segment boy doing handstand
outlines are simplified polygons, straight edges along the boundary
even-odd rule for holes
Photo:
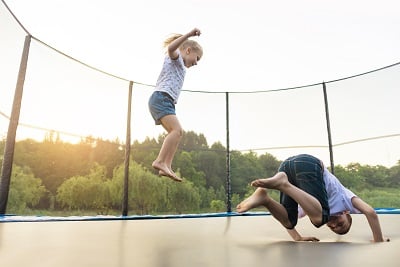
[[[285,227],[292,238],[296,241],[320,241],[315,237],[304,237],[299,234],[295,228],[298,218],[307,215],[314,226],[319,227],[325,224],[334,232],[341,235],[346,234],[350,229],[352,223],[352,219],[349,213],[363,213],[366,217],[372,232],[374,242],[390,241],[388,239],[384,241],[378,217],[374,209],[348,189],[344,187],[336,177],[325,168],[322,162],[313,156],[305,154],[301,154],[287,159],[281,164],[276,174],[272,177],[253,181],[251,185],[257,188],[252,195],[237,206],[237,211],[241,213],[262,205],[267,208],[274,217]],[[280,202],[273,200],[267,193],[267,189],[276,189],[280,191]]]

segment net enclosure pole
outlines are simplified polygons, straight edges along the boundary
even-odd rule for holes
[[[17,128],[19,123],[19,119],[24,85],[27,67],[30,45],[32,37],[31,35],[27,35],[25,38],[24,46],[21,59],[14,97],[12,109],[10,117],[9,125],[7,133],[7,137],[4,150],[4,155],[3,159],[0,183],[0,214],[4,215],[6,211],[11,177],[14,154],[16,135]]]
[[[331,132],[330,119],[329,113],[328,100],[326,86],[325,82],[322,83],[323,87],[323,89],[325,108],[326,120],[328,137],[329,147],[330,157],[330,161],[331,171],[333,175],[334,173],[334,166],[333,149]]]
[[[232,212],[231,193],[231,183],[230,154],[230,145],[229,116],[229,92],[226,92],[226,202],[227,212]]]
[[[128,100],[127,121],[126,135],[125,148],[124,170],[124,181],[123,194],[122,213],[123,217],[128,215],[128,206],[129,184],[129,166],[130,162],[131,140],[131,115],[132,93],[133,83],[134,82],[130,81],[129,86]]]

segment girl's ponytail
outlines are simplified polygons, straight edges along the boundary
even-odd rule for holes
[[[184,35],[180,34],[173,34],[168,37],[168,38],[164,40],[163,47],[166,48],[168,47],[170,43],[171,43],[175,40]]]

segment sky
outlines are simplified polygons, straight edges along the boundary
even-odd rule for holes
[[[395,0],[369,1],[354,0],[350,1],[290,0],[273,1],[265,0],[150,0],[144,1],[130,0],[98,1],[80,0],[10,0],[5,2],[22,24],[32,35],[54,48],[84,63],[127,80],[153,85],[157,79],[163,59],[162,41],[171,33],[186,33],[196,26],[203,33],[196,39],[204,48],[204,56],[196,67],[189,70],[185,79],[184,90],[219,92],[244,92],[285,88],[329,81],[365,72],[395,63],[400,62],[400,17],[398,13],[400,2]],[[206,104],[199,105],[196,114],[183,112],[207,96],[199,95],[195,100],[183,94],[177,107],[182,111],[178,115],[185,129],[209,133],[205,136],[212,141],[225,141],[224,126],[218,125],[218,133],[213,133],[209,130],[215,126],[202,123],[214,115],[205,110],[214,103],[209,99],[205,99]],[[270,142],[257,141],[265,136],[264,130],[258,137],[256,133],[262,110],[244,120],[252,124],[249,135],[245,136],[248,126],[232,124],[232,128],[243,133],[233,138],[236,148],[284,146],[294,144],[289,140],[277,140],[281,133],[269,137]],[[383,118],[399,109],[390,109],[377,121],[382,123],[379,129],[391,124],[390,129],[346,137],[350,139],[364,138],[370,136],[400,133],[399,128]],[[26,123],[47,127],[44,116],[35,113],[40,106],[26,103],[32,118],[25,114]],[[67,117],[58,125],[48,126],[79,134],[87,134],[82,128],[67,127]],[[394,164],[400,157],[390,150],[389,155],[379,162],[387,165]],[[400,96],[396,90],[390,90],[390,94],[381,107],[397,105],[390,102]],[[2,42],[0,49],[22,48],[23,38],[21,42]],[[6,28],[0,26],[0,34],[19,34],[23,33],[18,27]],[[98,102],[109,100],[111,96],[104,92],[90,92]],[[155,135],[163,131],[150,123],[139,140],[148,133]],[[57,92],[53,95],[78,105],[79,99],[69,100],[70,95]],[[285,104],[294,105],[303,96],[288,96]],[[5,104],[0,102],[0,111],[9,115],[10,101]],[[243,108],[264,104],[253,97]],[[275,106],[269,111],[279,117],[285,111]],[[109,121],[120,115],[110,113],[118,108],[109,107]],[[241,144],[240,139],[253,139],[254,144]],[[0,64],[0,70],[7,73],[10,65]],[[324,134],[316,138],[310,135],[310,141],[327,138]],[[52,92],[43,92],[42,99],[49,98]],[[10,86],[15,86],[15,75],[11,77]],[[373,93],[364,95],[372,98],[368,102],[376,99]],[[15,65],[19,63],[20,50],[18,50]],[[239,103],[243,99],[233,97],[233,102]],[[8,16],[3,7],[0,16]],[[37,62],[48,58],[44,56],[36,58]],[[399,138],[394,139],[395,146],[400,144]],[[224,107],[219,106],[218,113],[224,112]],[[123,101],[126,95],[115,96]],[[12,96],[9,90],[6,96],[9,100]],[[239,112],[238,116],[245,116],[246,112]],[[384,144],[390,148],[394,144]],[[145,105],[138,108],[148,109]],[[27,86],[34,83],[29,80]]]

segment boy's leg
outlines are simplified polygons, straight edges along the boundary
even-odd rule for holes
[[[182,179],[177,176],[173,171],[171,165],[172,167],[172,162],[179,143],[182,136],[183,131],[178,119],[177,119],[176,115],[165,115],[161,120],[162,125],[168,133],[164,141],[158,156],[156,160],[154,161],[152,165],[155,169],[159,170],[160,175],[166,176],[171,178],[176,181],[182,181]]]
[[[289,221],[287,212],[283,205],[269,197],[266,189],[262,188],[257,188],[253,194],[250,197],[243,201],[236,207],[238,212],[241,213],[245,212],[251,209],[259,206],[263,206],[268,209],[273,216],[275,218],[286,228],[292,228],[291,222]]]
[[[322,221],[322,207],[319,201],[314,197],[306,192],[295,186],[290,183],[287,176],[285,172],[279,172],[271,178],[260,179],[256,180],[251,183],[252,186],[265,188],[276,189],[291,197],[293,199],[301,206],[314,225],[320,225]]]

